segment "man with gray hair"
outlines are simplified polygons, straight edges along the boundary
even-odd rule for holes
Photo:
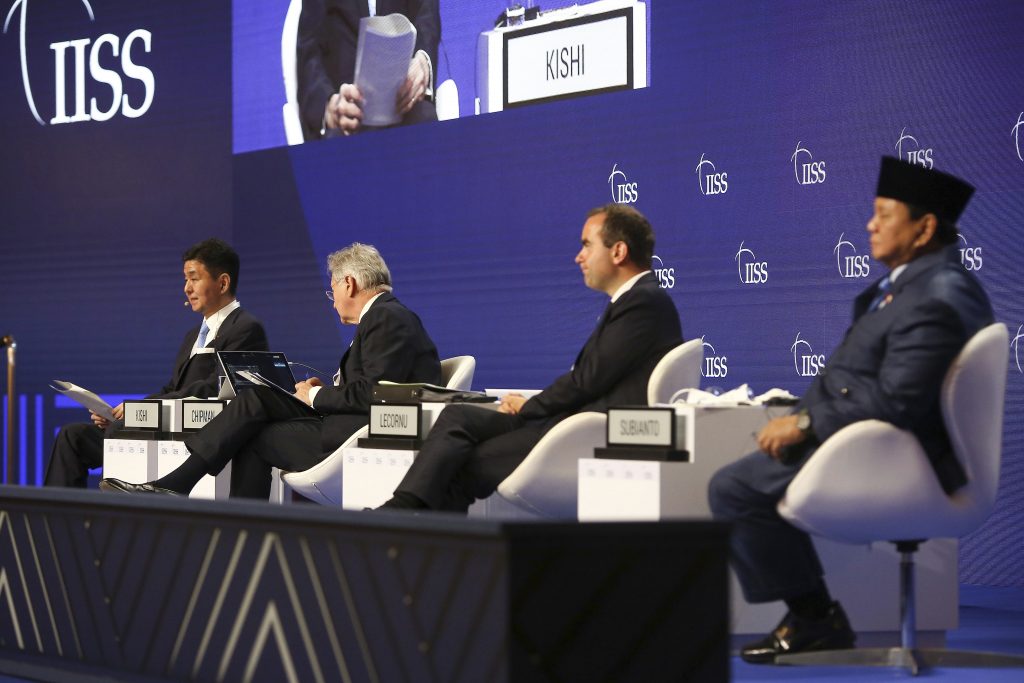
[[[113,479],[103,479],[101,489],[122,492],[187,494],[204,475],[219,473],[228,462],[232,462],[231,496],[267,499],[272,466],[288,471],[301,471],[315,466],[367,422],[373,387],[379,381],[441,383],[441,369],[437,350],[416,314],[409,310],[393,295],[389,270],[378,251],[372,246],[355,243],[328,256],[332,287],[326,293],[342,323],[357,325],[355,337],[342,358],[333,385],[326,385],[317,377],[295,384],[297,402],[265,387],[246,388],[202,430],[184,441],[191,455],[183,465],[161,479],[141,485]]]

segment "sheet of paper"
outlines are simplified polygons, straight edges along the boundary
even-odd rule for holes
[[[355,70],[355,83],[364,99],[362,125],[385,126],[398,123],[401,118],[396,108],[398,91],[406,79],[416,40],[416,29],[403,14],[392,14],[385,16],[366,17],[360,20]]]
[[[747,384],[743,384],[738,387],[718,395],[697,389],[687,389],[675,402],[693,405],[712,406],[759,405],[778,403],[783,404],[791,402],[795,403],[799,398],[784,389],[774,388],[756,396]]]
[[[101,416],[108,420],[114,420],[111,406],[96,394],[92,392],[67,381],[53,380],[50,386],[54,390],[67,396],[92,412]]]

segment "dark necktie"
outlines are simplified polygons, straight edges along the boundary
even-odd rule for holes
[[[868,312],[872,312],[881,308],[888,303],[889,291],[891,285],[890,276],[887,275],[878,283],[876,295],[872,301],[868,308]]]

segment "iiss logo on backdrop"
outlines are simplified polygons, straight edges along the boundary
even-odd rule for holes
[[[898,158],[909,163],[919,165],[928,169],[933,169],[933,148],[923,148],[915,137],[906,133],[906,127],[904,127],[895,146]]]
[[[1021,139],[1020,131],[1024,125],[1024,112],[1021,112],[1018,116],[1018,120],[1011,130],[1011,135],[1014,136],[1017,155],[1020,161],[1024,161],[1024,156],[1022,156]]]
[[[791,348],[795,370],[798,376],[803,377],[816,377],[825,364],[825,359],[823,354],[815,354],[809,342],[800,338],[799,331]]]
[[[638,183],[629,181],[625,173],[617,168],[617,162],[613,167],[612,171],[608,178],[608,182],[612,197],[613,202],[620,204],[630,204],[635,203],[638,199]]]
[[[662,259],[656,255],[652,255],[652,269],[659,282],[660,287],[664,289],[673,289],[675,284],[674,267],[666,267]]]
[[[695,170],[698,180],[699,188],[702,194],[706,196],[725,194],[728,190],[728,174],[725,172],[719,172],[714,164],[711,160],[705,159],[705,154],[702,153],[701,158]]]
[[[849,241],[844,239],[845,233],[841,233],[840,237],[834,249],[834,253],[836,257],[837,268],[841,277],[845,279],[858,279],[867,278],[870,274],[869,254],[859,254],[855,246]]]
[[[797,183],[801,185],[811,185],[824,183],[826,179],[825,161],[815,161],[813,156],[808,149],[801,147],[801,141],[798,141],[796,148],[791,158],[793,165],[794,175]]]
[[[728,372],[727,361],[727,356],[723,355],[718,355],[713,345],[706,341],[706,337],[702,336],[701,339],[704,352],[704,361],[702,369],[702,376],[705,378],[723,378],[727,376]]]
[[[51,42],[49,47],[53,54],[54,76],[54,115],[48,120],[51,125],[92,121],[107,121],[119,113],[128,118],[138,118],[145,114],[152,105],[155,88],[153,71],[135,61],[140,53],[150,53],[152,45],[152,34],[146,29],[134,29],[123,40],[113,33],[105,33],[96,38],[83,37]],[[20,67],[26,101],[33,116],[40,125],[47,125],[37,106],[34,90],[30,81],[27,54],[27,20],[29,0],[15,0],[5,19],[3,32],[8,35],[13,19],[19,11]],[[140,82],[145,90],[140,102],[133,102],[124,91],[125,79]],[[97,100],[97,84],[109,89],[112,96],[109,108],[103,109]],[[95,23],[95,15],[89,0],[80,0],[90,21]],[[100,59],[120,58],[116,69],[102,67]],[[73,92],[69,95],[65,76],[69,69],[74,73]],[[87,81],[93,94],[87,106]],[[69,114],[68,105],[73,98],[73,112]],[[88,63],[89,82],[85,76]]]
[[[978,246],[970,246],[966,238],[963,234],[959,234],[959,240],[962,242],[959,249],[961,258],[961,262],[965,269],[969,271],[976,271],[981,269],[983,265],[982,247]]]
[[[741,283],[752,285],[765,284],[768,280],[768,265],[766,261],[759,261],[752,250],[744,246],[745,242],[741,241],[740,247],[734,258],[737,263],[737,271]]]

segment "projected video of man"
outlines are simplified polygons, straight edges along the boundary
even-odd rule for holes
[[[349,135],[367,127],[386,125],[404,125],[437,120],[433,97],[434,74],[441,31],[439,0],[305,0],[299,20],[297,47],[297,95],[304,139],[308,141],[338,135]],[[396,14],[406,18],[411,29],[407,37],[413,45],[412,56],[394,95],[384,86],[377,92],[356,85],[360,23],[367,16],[383,20]],[[385,25],[385,33],[373,33],[380,38],[374,42],[365,37],[363,48],[368,63],[360,65],[364,74],[384,76],[389,49],[402,49],[401,26]],[[379,120],[367,119],[367,113],[374,110],[385,113]],[[373,100],[386,97],[395,104]]]

